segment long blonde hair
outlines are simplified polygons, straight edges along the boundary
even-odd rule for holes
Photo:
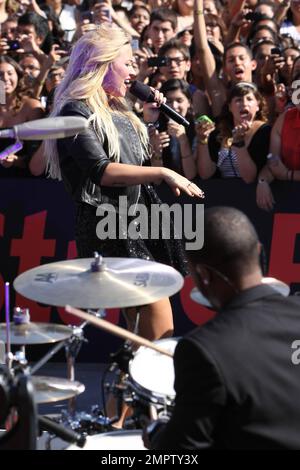
[[[104,143],[104,136],[107,136],[109,158],[116,162],[120,162],[120,151],[118,131],[113,122],[112,113],[117,113],[127,117],[133,125],[141,140],[142,147],[145,154],[147,153],[148,143],[148,138],[146,126],[140,120],[130,109],[127,102],[124,98],[108,97],[102,86],[103,81],[110,64],[119,56],[121,48],[130,42],[128,36],[119,28],[103,24],[96,29],[83,35],[76,43],[73,48],[65,75],[62,81],[58,86],[55,93],[52,116],[57,116],[65,104],[71,100],[83,100],[93,113],[89,119],[100,141]],[[51,178],[61,179],[61,173],[56,142],[55,140],[47,140],[45,144],[45,149],[48,173]]]

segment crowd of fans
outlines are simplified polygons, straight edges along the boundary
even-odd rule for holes
[[[257,203],[262,209],[271,210],[274,203],[270,184],[274,179],[300,182],[300,93],[296,93],[300,83],[300,0],[111,0],[46,0],[0,0],[0,124],[2,128],[47,116],[51,110],[51,103],[55,88],[63,79],[72,45],[82,35],[95,28],[102,22],[110,22],[125,30],[132,39],[133,63],[137,79],[162,91],[170,105],[191,123],[187,129],[162,115],[158,122],[148,125],[152,154],[151,165],[165,165],[189,178],[242,178],[246,183],[257,182]],[[43,144],[28,141],[21,151],[1,160],[0,177],[40,175],[45,176],[45,162]],[[135,112],[141,116],[142,103],[131,97]],[[1,139],[0,152],[13,143],[12,139]]]

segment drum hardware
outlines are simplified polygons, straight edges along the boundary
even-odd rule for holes
[[[13,316],[16,323],[11,324],[10,319],[10,286],[7,281],[5,284],[5,323],[0,323],[0,339],[6,342],[7,354],[11,353],[11,344],[20,346],[38,344],[55,343],[66,339],[70,337],[72,333],[72,328],[62,325],[42,323],[34,323],[30,322],[30,317],[29,310],[25,308],[15,307]]]
[[[49,440],[46,444],[46,449],[51,451],[51,441],[54,435],[62,439],[77,446],[81,448],[85,446],[86,440],[86,436],[67,428],[59,424],[53,420],[45,416],[40,416],[39,414],[38,418],[38,422],[40,431],[45,430],[49,432]]]
[[[36,405],[41,403],[52,402],[68,399],[84,391],[84,385],[78,382],[53,377],[31,376],[27,361],[23,350],[15,351],[15,354],[10,353],[11,358],[10,363],[11,368],[6,370],[11,383],[13,401],[11,403],[17,407],[17,423],[13,423],[16,415],[14,414],[12,419],[8,423],[10,431],[4,435],[2,441],[0,438],[0,448],[34,449],[36,444],[36,416]],[[56,435],[63,438],[68,442],[78,444],[83,443],[83,436],[69,432],[63,428],[53,427],[44,425],[44,429],[55,431]],[[19,435],[19,427],[22,431],[22,434],[28,434],[27,438]],[[19,396],[16,392],[21,385],[22,394]],[[33,436],[34,444],[28,442],[29,436]],[[27,404],[27,410],[22,410],[23,402]],[[29,389],[32,394],[32,398],[28,397]],[[35,402],[31,404],[27,402],[32,399]],[[42,418],[38,421],[45,424]],[[18,436],[13,439],[10,437],[15,435]],[[6,442],[9,447],[4,447]],[[21,428],[18,420],[21,420]],[[0,380],[2,376],[0,372]]]
[[[115,352],[110,354],[110,360],[112,364],[111,364],[109,368],[109,372],[113,372],[117,366],[119,370],[125,373],[128,373],[128,368],[129,362],[133,357],[133,355],[132,346],[130,342],[126,341],[122,346],[120,349]]]
[[[70,398],[78,394],[83,392],[85,387],[80,383],[74,381],[74,372],[72,376],[73,381],[52,377],[31,376],[40,368],[57,352],[64,346],[66,350],[67,357],[72,354],[73,358],[77,354],[84,339],[82,328],[78,327],[71,328],[59,325],[54,325],[30,323],[30,319],[29,310],[15,307],[13,316],[15,324],[10,324],[10,300],[9,283],[5,283],[5,305],[6,323],[0,326],[0,335],[4,336],[5,331],[6,345],[6,366],[12,379],[19,374],[26,376],[30,376],[34,392],[35,403],[53,402]],[[25,353],[25,344],[51,343],[56,341],[62,341],[57,344],[37,363],[30,370]],[[15,344],[22,348],[13,354],[11,351],[11,344]]]
[[[83,342],[88,342],[84,336],[83,328],[88,324],[85,322],[78,326],[74,326],[64,327],[62,328],[67,328],[69,333],[66,339],[57,344],[47,353],[31,368],[30,373],[34,374],[46,363],[60,350],[64,347],[65,349],[67,364],[67,379],[70,381],[75,381],[75,360],[79,352]],[[77,393],[72,395],[70,389],[68,407],[71,414],[75,412],[75,402]],[[95,315],[103,317],[103,310],[99,311],[93,312]],[[60,394],[56,393],[54,399],[55,400],[49,399],[50,402],[58,400],[59,395]],[[52,330],[55,326],[56,328],[62,325],[52,325]],[[66,397],[62,399],[66,399]]]
[[[29,377],[33,388],[34,398],[36,404],[54,402],[68,399],[83,392],[85,388],[84,385],[78,382],[60,378],[44,376],[33,376],[27,362],[24,352],[22,351],[16,351],[15,354],[11,354],[11,357],[9,373],[12,378],[22,375]]]
[[[13,375],[10,370],[5,366],[1,366],[0,371],[0,400],[1,404],[0,411],[0,424],[8,423],[7,431],[0,436],[0,450],[36,450],[37,430],[36,422],[37,418],[37,412],[33,389],[30,377],[19,371]]]
[[[133,355],[131,342],[126,341],[118,351],[110,354],[110,360],[111,364],[108,365],[104,371],[101,381],[101,385],[103,405],[102,413],[105,418],[107,416],[106,401],[106,395],[114,396],[116,400],[117,413],[115,417],[110,418],[110,425],[112,425],[118,421],[119,421],[122,411],[123,404],[124,384],[124,375],[128,370],[128,364]],[[108,381],[107,378],[108,374],[113,374],[113,378]]]
[[[5,282],[5,322],[6,344],[6,353],[5,360],[7,368],[10,372],[11,369],[12,361],[13,358],[11,350],[11,346],[10,325],[10,286],[9,282]]]
[[[156,353],[157,356],[164,357],[169,361],[168,365],[173,372],[173,353],[176,343],[167,349],[162,348],[159,344],[165,340],[155,342],[151,342],[120,327],[112,324],[102,319],[92,317],[91,315],[69,306],[66,306],[66,311],[79,317],[105,330],[113,333],[123,338],[132,343],[145,346]],[[106,389],[113,392],[117,398],[117,402],[119,405],[118,415],[124,399],[124,384],[122,387],[122,380],[120,380],[121,374],[117,383],[111,389],[111,385],[108,385]],[[123,359],[123,353],[122,348],[116,356],[121,363],[121,366],[126,373],[127,367],[128,361]],[[153,395],[152,398],[156,404],[160,403],[164,406],[166,400],[168,405],[170,401],[168,396],[163,395],[160,402]],[[136,417],[133,417],[128,424],[128,426],[132,427],[132,419],[135,421]],[[163,414],[164,408],[159,412]],[[110,424],[117,420],[113,419]],[[113,364],[110,369],[115,367]],[[136,400],[131,403],[135,404]],[[158,369],[160,364],[157,364]]]
[[[24,373],[27,369],[27,363],[24,351],[20,351],[13,355],[11,351],[10,305],[10,285],[8,281],[5,284],[5,316],[6,322],[5,326],[6,338],[6,351],[5,360],[6,366],[1,367],[0,372],[0,389],[1,407],[2,415],[0,412],[1,423],[7,424],[7,431],[0,439],[0,449],[15,449],[34,450],[36,446],[37,431],[36,426],[37,413],[36,404],[34,397],[33,387],[29,377]]]
[[[77,432],[83,432],[88,435],[97,434],[101,432],[105,432],[111,430],[111,420],[103,415],[102,411],[98,405],[93,405],[89,413],[85,412],[86,411],[77,412],[72,416],[66,411],[62,411],[59,421],[61,423],[65,426]]]
[[[26,308],[15,307],[13,310],[13,317],[14,323],[15,325],[28,324],[30,321],[30,315],[29,310],[30,309]]]
[[[14,310],[14,320],[18,323],[10,325],[9,304],[9,285],[7,282],[6,291],[6,322],[1,331],[6,333],[6,360],[8,373],[11,382],[15,383],[18,376],[28,380],[33,391],[35,404],[63,400],[70,398],[84,391],[84,386],[78,382],[75,382],[74,363],[83,341],[86,341],[83,334],[83,328],[88,322],[84,322],[80,327],[66,327],[58,325],[34,324],[30,323],[30,317],[28,309],[22,309],[17,306]],[[51,441],[54,434],[71,443],[83,443],[83,436],[73,432],[72,427],[86,433],[93,434],[110,430],[108,419],[102,416],[95,406],[91,414],[83,413],[75,415],[74,410],[66,411],[60,421],[70,425],[66,429],[58,423],[54,423],[40,416],[39,421],[42,428],[50,432],[47,447],[51,449]],[[68,365],[68,375],[74,381],[52,377],[30,376],[36,372],[57,352],[65,346]],[[33,344],[42,343],[48,343],[61,340],[65,339],[57,344],[37,363],[30,370],[25,354],[25,347],[21,343]],[[10,350],[11,343],[19,345],[21,349],[13,354]],[[98,317],[104,317],[104,310],[97,310],[94,314]],[[25,447],[20,440],[18,449]],[[9,448],[12,448],[11,438],[9,440]],[[10,428],[15,428],[12,421]],[[18,416],[14,414],[12,420]]]
[[[65,343],[65,350],[67,365],[67,376],[69,380],[74,381],[75,379],[75,364],[76,358],[81,348],[83,342],[88,342],[84,337],[83,327],[86,325],[82,324],[81,326],[77,327],[73,327],[73,334]],[[76,400],[75,396],[69,399],[68,408],[70,413],[74,413],[76,405]]]
[[[37,395],[36,398],[38,403],[54,402],[61,400],[69,399],[69,408],[71,412],[75,407],[75,396],[84,391],[84,386],[78,382],[75,382],[75,358],[77,355],[83,342],[87,341],[84,337],[83,331],[81,327],[67,327],[69,331],[68,337],[51,348],[36,364],[32,366],[29,372],[32,376],[33,383],[36,388]],[[57,353],[57,352],[63,348],[65,348],[67,360],[67,379],[63,379],[43,377],[38,377],[33,375]]]
[[[122,348],[115,356],[121,364],[122,370],[129,373],[124,382],[124,373],[120,370],[117,381],[114,385],[106,384],[106,390],[113,393],[117,398],[119,405],[118,415],[120,410],[121,404],[125,401],[128,405],[132,405],[134,412],[132,417],[125,419],[125,428],[129,428],[142,426],[143,417],[159,416],[169,417],[169,414],[172,409],[175,396],[175,392],[173,388],[174,376],[173,353],[177,343],[177,338],[167,339],[151,342],[120,327],[112,324],[102,319],[96,318],[78,309],[66,305],[66,311],[77,316],[83,320],[87,321],[102,329],[110,332],[125,339],[131,343],[141,346],[134,354],[133,359],[127,361],[123,359],[123,353]],[[112,372],[118,364],[116,361],[107,369]],[[147,361],[144,363],[144,353],[147,357]],[[141,354],[143,354],[143,360],[141,360]],[[115,420],[113,418],[111,425]],[[146,379],[150,375],[149,380]],[[136,368],[138,372],[136,375]]]
[[[103,309],[123,306],[124,309],[149,304],[163,297],[172,295],[180,289],[183,283],[182,276],[174,269],[158,263],[136,259],[104,258],[95,253],[95,259],[80,259],[40,266],[18,276],[14,283],[16,290],[26,297],[45,304],[61,306],[70,303],[88,309],[102,308],[102,310],[87,313],[70,307],[65,309],[70,313],[78,316],[84,320],[77,331],[67,326],[67,331],[56,332],[52,325],[37,324],[15,325],[14,340],[16,344],[37,344],[43,335],[48,338],[44,342],[62,341],[62,343],[54,346],[29,372],[34,373],[64,346],[66,350],[69,379],[75,379],[75,361],[83,340],[82,330],[88,322],[123,338],[134,345],[145,345],[164,355],[172,357],[172,353],[145,339],[103,320]],[[74,399],[69,404],[69,409],[62,412],[57,424],[62,424],[72,430],[83,432],[86,434],[105,433],[110,430],[114,420],[108,419],[96,405],[90,412],[75,413]],[[81,392],[80,384],[73,390],[68,381],[60,382],[54,378],[34,377],[36,389],[39,389],[39,402],[59,400],[61,392],[71,397]],[[120,405],[128,385],[124,380],[124,370],[128,372],[128,365],[133,356],[129,346],[123,350],[119,351],[112,357],[113,363],[109,368],[110,373],[119,370],[118,381],[113,387],[106,382],[105,386],[114,392]],[[67,334],[64,338],[57,338],[56,333]],[[46,329],[50,329],[48,337]]]
[[[4,364],[5,363],[6,353],[5,342],[1,340],[0,341],[0,364]]]
[[[170,400],[167,404],[161,404],[156,399],[156,403],[151,403],[150,401],[133,390],[131,382],[127,379],[124,383],[123,390],[124,390],[123,397],[123,401],[133,410],[133,414],[125,420],[124,425],[124,429],[142,429],[149,421],[154,421],[160,419],[169,420],[171,416],[173,405],[174,400]]]
[[[93,405],[90,412],[75,412],[75,402],[76,396],[74,393],[68,404],[68,409],[61,410],[61,413],[55,421],[58,424],[78,433],[83,433],[87,435],[97,434],[101,432],[106,432],[111,430],[110,424],[111,420],[104,416],[98,405]],[[75,380],[75,359],[82,345],[83,341],[87,341],[84,337],[83,329],[87,324],[89,322],[84,322],[79,326],[73,328],[73,334],[68,339],[56,346],[32,368],[33,372],[36,372],[42,365],[48,361],[50,357],[65,345],[68,369],[68,380]],[[105,315],[105,312],[102,308],[97,310],[89,310],[89,314],[102,319]],[[46,439],[46,448],[51,449],[51,441],[57,436],[51,432]]]
[[[119,421],[121,415],[124,402],[124,394],[126,390],[126,385],[124,381],[124,373],[119,370],[116,372],[114,382],[105,382],[102,388],[103,390],[103,410],[104,416],[107,416],[106,401],[106,395],[110,395],[115,397],[116,401],[116,416],[110,418],[110,425],[114,425],[115,423]]]
[[[123,398],[125,389],[124,384],[124,379],[128,371],[129,362],[133,356],[133,342],[127,339],[123,344],[120,349],[109,355],[111,364],[105,371],[102,378],[102,383],[103,411],[105,416],[107,415],[106,404],[106,395],[108,394],[115,395],[117,407],[117,416],[111,419],[111,424],[113,425],[119,421],[123,410]],[[133,326],[133,331],[135,335],[138,330],[140,315],[139,309],[137,307],[135,320],[132,320],[128,314],[126,309],[121,309],[124,317],[127,323],[128,328]],[[115,371],[115,380],[112,382],[105,382],[107,374]]]
[[[83,331],[84,327],[89,323],[86,321],[77,327],[73,327],[73,333],[72,338],[71,336],[72,341],[68,341],[65,348],[66,352],[67,368],[67,375],[70,380],[75,380],[75,360],[81,348],[83,342],[88,342],[88,340],[84,338]],[[106,313],[105,309],[89,309],[88,313],[96,317],[101,319],[106,317]],[[69,401],[69,410],[71,413],[75,411],[75,397]]]
[[[52,419],[50,424],[53,423],[58,426],[57,428],[53,427],[51,428],[44,426],[40,422],[40,431],[45,430],[49,432],[45,440],[44,446],[46,450],[52,450],[52,441],[58,437],[70,443],[75,443],[74,437],[76,439],[80,436],[85,438],[88,436],[97,435],[108,432],[112,430],[110,419],[104,416],[98,405],[92,405],[90,413],[82,411],[80,412],[75,412],[71,415],[67,409],[61,411],[60,415]],[[59,432],[61,429],[71,433],[64,435],[64,431]],[[73,436],[72,433],[76,433]]]
[[[25,356],[25,351],[24,347],[17,351],[13,354],[11,350],[11,344],[15,342],[12,339],[10,317],[10,286],[9,282],[5,282],[5,317],[6,321],[2,328],[2,333],[6,333],[2,335],[6,340],[6,354],[5,361],[7,369],[7,372],[12,379],[15,376],[19,373],[28,373],[28,363]]]
[[[57,344],[46,353],[35,365],[31,367],[30,372],[32,374],[34,374],[46,363],[60,350],[64,347],[66,348],[66,356],[70,352],[74,353],[78,351],[79,352],[80,347],[82,343],[88,341],[84,337],[83,331],[80,325],[79,327],[67,327],[70,332],[69,336],[65,339]],[[61,325],[56,325],[59,326]]]
[[[147,403],[145,400],[144,404],[136,393],[129,390],[125,388],[125,393],[123,397],[124,402],[133,410],[133,415],[125,419],[124,425],[124,429],[142,429],[151,421],[155,421],[159,419],[169,420],[171,416],[171,408],[162,407]]]

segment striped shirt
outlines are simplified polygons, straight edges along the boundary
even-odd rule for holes
[[[236,152],[231,148],[221,148],[218,153],[218,157],[217,166],[223,178],[237,177],[241,177],[240,176],[237,157]]]

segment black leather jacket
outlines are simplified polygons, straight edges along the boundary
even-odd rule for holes
[[[107,187],[100,185],[102,174],[111,161],[108,156],[108,143],[106,139],[101,143],[91,124],[87,130],[75,136],[57,140],[57,146],[63,180],[67,190],[71,193],[73,199],[77,202],[84,202],[93,206],[97,206],[103,203],[108,203],[117,207],[119,200],[119,196],[127,196],[127,200],[128,206],[137,203],[140,193],[140,185],[121,187]],[[131,122],[125,117],[117,115],[113,115],[113,120],[119,132],[120,152],[120,162],[123,163],[142,166],[143,156],[140,140]],[[62,108],[60,116],[78,116],[89,118],[92,112],[83,101],[71,100]]]

